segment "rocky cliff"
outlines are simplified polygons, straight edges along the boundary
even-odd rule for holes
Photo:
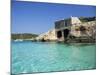
[[[51,29],[53,30],[49,30],[48,32],[42,34],[37,37],[36,36],[36,40],[44,40],[49,41],[53,41],[57,40],[56,34],[55,33],[55,29]]]

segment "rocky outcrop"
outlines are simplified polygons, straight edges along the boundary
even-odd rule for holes
[[[76,37],[94,37],[96,33],[96,21],[93,21],[89,22],[76,24],[71,26],[71,29],[70,34]]]
[[[47,32],[40,35],[36,38],[36,40],[45,41],[53,41],[57,40],[57,38],[55,33],[55,29],[51,29],[53,30],[50,30]]]
[[[89,22],[81,23],[74,25],[71,26],[71,30],[70,31],[68,39],[67,37],[67,42],[73,42],[86,43],[94,43],[96,40],[96,21],[91,21]]]

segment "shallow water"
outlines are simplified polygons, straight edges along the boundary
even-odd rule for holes
[[[14,74],[25,73],[29,73],[44,72],[63,71],[78,70],[82,70],[95,69],[96,67],[96,48],[95,44],[80,44],[82,43],[72,44],[59,43],[51,42],[14,42],[10,43],[12,44],[12,65],[11,63],[12,69],[12,73]]]

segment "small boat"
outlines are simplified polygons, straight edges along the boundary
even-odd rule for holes
[[[13,41],[18,42],[20,41],[21,42],[24,40],[20,39],[17,39]]]

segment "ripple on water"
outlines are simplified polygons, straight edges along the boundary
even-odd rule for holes
[[[43,72],[60,71],[65,71],[78,70],[82,70],[95,69],[96,67],[96,51],[95,44],[71,44],[57,43],[41,42],[25,42],[17,43],[13,42],[12,45],[12,73],[16,74],[21,73],[26,73]]]

